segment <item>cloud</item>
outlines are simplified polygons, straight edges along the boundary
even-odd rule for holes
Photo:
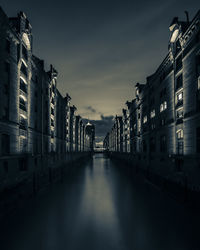
[[[93,107],[89,106],[85,107],[85,109],[93,113],[97,113],[97,112]]]

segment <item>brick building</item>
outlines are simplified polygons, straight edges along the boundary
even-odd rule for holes
[[[176,179],[180,178],[181,182],[186,177],[190,185],[199,184],[200,148],[200,10],[190,22],[187,15],[186,21],[180,21],[176,16],[172,21],[169,28],[170,32],[170,39],[168,43],[168,53],[154,74],[148,77],[145,84],[136,83],[135,88],[135,99],[127,103],[127,109],[123,109],[122,115],[123,127],[123,131],[121,134],[117,133],[117,137],[123,135],[123,154],[128,153],[133,161],[141,166],[145,172],[151,172],[166,178]],[[115,142],[120,140],[114,139],[113,135],[116,134],[117,123],[116,121],[109,135],[109,140],[106,136],[106,144],[111,152],[119,151],[119,147],[114,147]]]
[[[85,128],[80,116],[79,117],[80,122],[76,123],[76,107],[70,105],[71,98],[67,93],[64,98],[57,88],[57,70],[52,66],[46,71],[44,67],[44,61],[32,54],[33,43],[32,40],[32,28],[28,19],[24,13],[20,12],[16,17],[8,18],[2,9],[0,8],[0,91],[0,192],[6,189],[16,186],[20,183],[30,183],[31,189],[37,189],[41,182],[48,181],[43,179],[52,179],[55,174],[60,171],[58,165],[71,158],[75,159],[85,154],[92,149],[87,145],[89,139],[85,138],[86,133],[83,132]]]

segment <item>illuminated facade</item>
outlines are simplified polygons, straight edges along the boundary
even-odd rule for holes
[[[1,80],[0,87],[0,192],[5,188],[9,186],[17,185],[17,183],[31,178],[29,182],[33,184],[34,189],[42,183],[41,179],[47,178],[43,182],[53,178],[61,170],[55,167],[60,163],[70,159],[73,153],[73,160],[91,150],[90,144],[86,138],[85,127],[80,116],[76,116],[75,112],[76,110],[75,106],[70,106],[71,97],[67,94],[64,98],[57,89],[57,77],[58,73],[52,64],[47,72],[44,67],[44,61],[32,54],[32,28],[25,14],[21,11],[15,18],[8,18],[0,7],[0,76]],[[78,121],[76,117],[80,117]]]
[[[136,98],[130,102],[127,102],[127,109],[123,109],[122,115],[123,127],[123,153],[131,153],[133,161],[138,162],[145,171],[151,171],[163,176],[174,176],[178,172],[184,173],[190,183],[194,183],[195,175],[197,175],[200,164],[200,10],[192,21],[180,21],[175,17],[170,25],[170,38],[168,46],[168,54],[153,75],[147,77],[146,84],[141,84],[137,83],[135,87],[135,94]],[[118,146],[113,145],[121,140],[119,138],[115,139],[114,135],[120,136],[116,131],[118,127],[116,119],[106,144],[111,152],[120,151]]]

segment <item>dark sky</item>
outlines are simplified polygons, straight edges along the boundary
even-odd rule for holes
[[[124,1],[111,0],[103,1],[69,1],[59,0],[49,1],[1,0],[0,4],[8,16],[15,16],[18,11],[23,10],[29,18],[33,28],[33,36],[34,40],[33,49],[35,55],[46,61],[46,65],[53,64],[59,72],[58,85],[59,90],[64,96],[67,91],[71,95],[73,104],[77,106],[79,114],[86,118],[93,120],[108,121],[106,117],[110,117],[116,114],[120,114],[126,100],[131,100],[134,96],[134,91],[133,84],[137,82],[145,82],[146,77],[154,72],[165,56],[167,52],[169,35],[169,31],[168,27],[174,16],[178,16],[185,20],[184,10],[188,10],[192,19],[200,7],[200,1],[194,0],[173,0],[163,1],[159,0],[149,1]],[[106,124],[104,130],[108,129]]]

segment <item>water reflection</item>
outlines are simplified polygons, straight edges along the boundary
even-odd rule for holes
[[[0,250],[81,250],[85,249],[92,250],[179,250],[199,249],[199,236],[198,229],[200,222],[198,212],[185,208],[181,205],[161,192],[138,176],[132,177],[130,171],[125,171],[113,164],[109,159],[105,158],[100,154],[96,154],[92,160],[85,165],[73,168],[64,182],[52,188],[49,193],[37,198],[14,216],[9,217],[5,225],[1,225],[0,240]]]

